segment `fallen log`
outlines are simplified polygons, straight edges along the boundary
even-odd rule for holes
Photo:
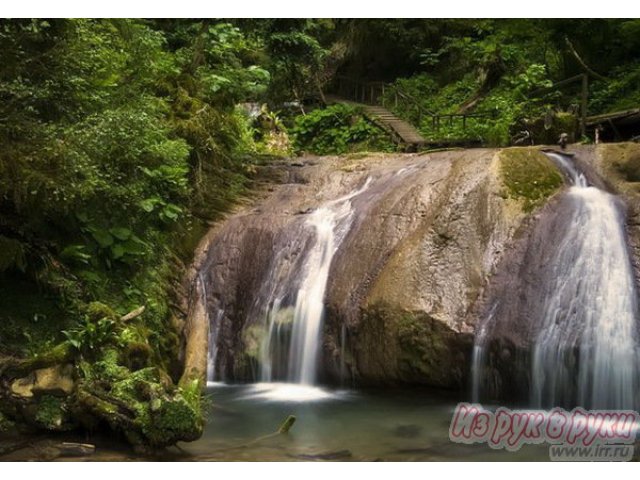
[[[276,432],[259,437],[246,443],[231,446],[215,450],[215,452],[223,452],[236,449],[249,447],[257,443],[267,439],[276,437],[285,434],[287,434],[294,424],[297,418],[293,415],[289,415],[282,423]],[[214,459],[217,457],[208,457],[205,459]]]
[[[292,415],[289,415],[281,425],[279,429],[278,428],[278,433],[281,434],[287,433],[291,429],[294,424],[296,420],[296,417]]]
[[[69,442],[63,442],[55,447],[60,451],[60,457],[71,457],[86,456],[94,454],[96,449],[95,445],[89,444]]]

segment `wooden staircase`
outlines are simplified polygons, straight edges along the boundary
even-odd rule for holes
[[[334,104],[338,103],[345,104],[354,105],[362,109],[364,115],[385,130],[389,132],[396,143],[405,147],[406,150],[416,150],[426,145],[427,141],[421,136],[417,129],[407,122],[399,118],[390,111],[382,106],[357,103],[335,95],[325,95],[326,104]]]
[[[412,125],[396,116],[384,107],[380,106],[373,106],[365,105],[362,107],[365,114],[374,120],[377,120],[388,128],[398,138],[398,142],[410,147],[418,148],[425,145],[426,141]]]

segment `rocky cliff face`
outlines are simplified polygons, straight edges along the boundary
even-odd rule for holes
[[[473,337],[485,286],[515,241],[536,219],[538,209],[558,188],[562,180],[552,164],[539,152],[527,149],[494,150],[482,149],[425,154],[308,158],[297,164],[272,168],[281,182],[264,199],[236,214],[210,232],[195,263],[206,301],[209,322],[216,322],[216,368],[219,378],[230,380],[256,380],[265,331],[265,298],[280,278],[294,274],[310,243],[305,232],[305,217],[320,205],[360,188],[369,178],[370,186],[353,200],[354,218],[350,230],[333,259],[327,287],[322,372],[326,381],[368,384],[417,383],[457,389],[467,385]]]
[[[480,339],[484,358],[478,362],[484,367],[478,388],[483,400],[505,398],[517,401],[528,401],[530,393],[533,346],[544,322],[546,299],[554,297],[560,266],[556,249],[551,247],[563,244],[576,226],[573,224],[577,199],[561,190],[540,208],[510,245],[509,249],[496,265],[494,273],[483,289],[482,298],[477,302],[475,316],[478,320],[477,334],[489,337]],[[640,146],[633,144],[605,144],[597,146],[577,146],[570,149],[575,155],[574,161],[587,178],[589,184],[618,195],[617,207],[626,218],[627,236],[635,268],[636,284],[640,285],[640,276],[638,268],[640,233],[638,226],[640,199],[637,181],[640,180]],[[577,350],[572,358],[578,358]],[[566,309],[571,307],[566,301]],[[576,261],[579,252],[575,251]]]

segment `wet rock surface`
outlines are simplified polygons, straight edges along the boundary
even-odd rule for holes
[[[532,333],[527,313],[536,310],[543,273],[535,271],[531,256],[545,255],[545,246],[567,228],[561,219],[569,206],[549,169],[536,149],[479,149],[421,154],[355,156],[304,159],[294,166],[285,164],[273,168],[281,182],[255,202],[216,226],[203,244],[194,267],[203,281],[208,322],[218,321],[216,369],[218,379],[248,381],[259,379],[260,351],[264,344],[269,295],[273,285],[301,269],[303,258],[313,240],[305,221],[309,214],[327,202],[356,190],[370,179],[369,187],[351,201],[355,212],[351,228],[336,253],[331,266],[326,294],[321,380],[351,385],[425,384],[438,387],[466,389],[470,383],[471,354],[478,321],[486,318],[492,308],[499,308],[502,323],[489,349],[496,369],[493,381],[497,388],[506,383],[516,392],[528,374],[524,369]],[[590,181],[621,194],[629,207],[628,226],[635,259],[640,252],[639,189],[632,177],[637,146],[602,145],[575,147],[576,158]],[[524,176],[535,186],[518,192],[517,181]],[[504,154],[524,161],[506,163]],[[545,184],[536,191],[537,177]],[[627,158],[622,164],[613,158]]]
[[[429,154],[375,155],[365,158],[325,158],[303,162],[303,166],[281,166],[296,171],[296,181],[280,184],[262,201],[229,218],[210,235],[196,267],[204,281],[209,321],[218,314],[220,321],[216,367],[219,377],[229,380],[255,380],[259,370],[259,352],[263,338],[267,292],[283,276],[294,275],[310,242],[304,217],[322,204],[358,189],[370,178],[370,187],[352,200],[355,216],[350,230],[333,259],[327,287],[323,353],[325,380],[373,384],[418,383],[459,389],[466,384],[475,323],[473,308],[491,272],[527,216],[518,200],[506,198],[500,176],[498,150],[480,149]]]

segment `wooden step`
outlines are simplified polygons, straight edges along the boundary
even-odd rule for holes
[[[365,114],[374,118],[393,132],[401,141],[400,143],[411,145],[421,145],[426,144],[426,141],[412,125],[396,116],[384,107],[375,105],[363,105],[356,102],[350,101],[334,95],[326,96],[327,103],[340,103],[359,106],[363,110]]]

